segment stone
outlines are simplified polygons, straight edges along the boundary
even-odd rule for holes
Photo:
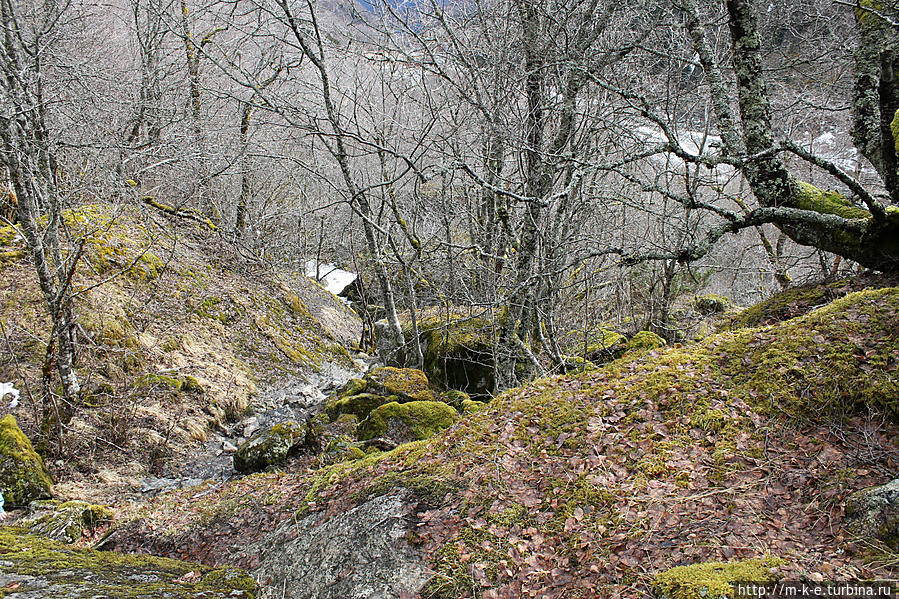
[[[864,489],[853,494],[849,498],[845,507],[845,523],[849,532],[856,537],[879,540],[895,551],[899,551],[899,477],[890,482],[880,486]]]
[[[143,555],[129,555],[112,552],[80,549],[30,533],[26,528],[0,527],[0,552],[3,556],[0,566],[0,588],[5,599],[80,599],[86,597],[127,597],[131,599],[191,599],[195,598],[218,599],[255,599],[258,591],[256,583],[246,572],[230,567],[212,568],[179,560]]]
[[[32,533],[41,535],[57,541],[68,543],[74,543],[80,540],[85,535],[90,534],[102,525],[110,523],[113,519],[113,512],[106,506],[92,504],[82,501],[35,501],[30,504],[29,509],[33,512],[30,516],[21,522],[21,526],[27,527]]]
[[[239,446],[233,458],[234,468],[237,472],[246,473],[263,471],[272,466],[282,464],[289,457],[296,454],[304,445],[308,445],[311,441],[310,437],[312,432],[308,424],[302,424],[292,421],[286,421],[267,428]]]
[[[0,491],[4,496],[7,506],[14,507],[24,507],[34,500],[51,498],[52,494],[52,480],[40,457],[34,450],[30,440],[23,433],[14,417],[10,414],[0,419]]]
[[[363,441],[379,437],[386,437],[399,443],[426,439],[452,425],[458,417],[456,410],[445,402],[427,401],[414,401],[401,404],[396,402],[387,403],[373,410],[367,419],[360,423],[357,432],[358,438]]]
[[[412,502],[404,494],[391,494],[374,498],[350,510],[325,519],[320,514],[312,514],[298,521],[288,519],[261,541],[247,548],[247,555],[259,555],[259,566],[251,572],[260,580],[271,580],[260,599],[370,599],[409,596],[415,596],[432,575],[419,552],[409,544]]]

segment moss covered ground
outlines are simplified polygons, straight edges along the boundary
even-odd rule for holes
[[[342,513],[368,497],[404,486],[429,499],[420,506],[409,540],[425,555],[435,575],[423,592],[423,597],[555,597],[644,596],[676,576],[656,576],[680,565],[701,564],[712,573],[726,570],[719,565],[778,556],[778,575],[793,579],[817,573],[829,579],[897,576],[896,560],[872,561],[846,550],[841,530],[842,503],[851,492],[894,478],[899,456],[899,380],[895,376],[899,362],[899,287],[854,292],[790,321],[720,333],[693,344],[634,352],[596,370],[542,379],[507,392],[433,438],[314,471],[257,475],[216,488],[183,491],[160,499],[151,507],[130,513],[118,541],[122,548],[160,551],[214,564],[235,562],[252,568],[252,559],[233,547],[236,532],[262,535],[287,518],[316,512],[323,518]],[[202,511],[189,498],[204,492]]]

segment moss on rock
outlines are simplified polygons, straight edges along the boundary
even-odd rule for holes
[[[14,582],[18,593],[39,592],[41,596],[62,599],[74,599],[84,597],[116,597],[122,599],[156,599],[163,596],[172,599],[255,599],[258,589],[252,578],[244,572],[231,567],[215,568],[173,559],[142,555],[131,555],[85,549],[75,549],[53,540],[31,534],[24,528],[0,527],[0,552],[4,555],[4,577]]]
[[[370,392],[388,396],[396,396],[409,401],[435,401],[435,395],[424,372],[420,370],[408,368],[383,367],[374,369],[365,375],[366,389]]]
[[[696,311],[703,315],[719,314],[727,311],[731,304],[730,300],[723,296],[712,294],[705,294],[695,298],[693,302],[693,306]]]
[[[466,415],[474,413],[486,407],[486,403],[474,400],[467,399],[461,402],[461,412]]]
[[[445,388],[462,390],[474,396],[485,396],[492,390],[494,373],[493,351],[496,328],[501,325],[501,317],[494,322],[488,316],[467,316],[455,313],[448,315],[433,315],[422,318],[419,323],[420,338],[424,355],[424,371],[430,381]],[[404,328],[407,337],[411,336],[412,330],[410,325]]]
[[[854,536],[867,541],[876,540],[882,542],[893,551],[899,551],[899,479],[895,479],[887,484],[858,491],[849,497],[845,509],[847,530]]]
[[[0,419],[0,489],[7,504],[14,507],[23,506],[34,500],[48,498],[52,496],[52,480],[40,457],[35,451],[28,437],[24,435],[14,417],[10,414]]]
[[[657,334],[650,331],[638,331],[625,345],[625,351],[641,351],[657,349],[667,346],[667,342]]]
[[[771,324],[792,318],[809,311],[815,307],[825,304],[834,298],[828,287],[820,285],[809,285],[790,289],[781,292],[740,312],[732,318],[729,324],[730,328],[754,327]]]
[[[360,420],[365,419],[375,408],[395,400],[382,395],[367,393],[362,393],[341,399],[334,400],[328,403],[326,410],[328,415],[332,421],[336,420],[342,415],[348,414],[356,416]]]
[[[457,414],[454,408],[443,402],[429,401],[413,401],[405,403],[390,402],[377,408],[359,425],[358,434],[360,440],[368,440],[377,437],[388,437],[401,442],[427,439],[456,422]]]
[[[781,559],[769,557],[765,558],[726,562],[715,561],[675,567],[656,575],[654,586],[658,596],[665,599],[710,599],[729,598],[735,596],[731,583],[738,581],[765,583],[774,580],[776,575],[776,568],[784,563]]]
[[[283,463],[287,458],[296,453],[305,445],[310,445],[314,436],[314,431],[309,423],[302,424],[291,421],[286,421],[273,426],[257,434],[239,447],[233,458],[235,470],[242,473],[258,472]]]
[[[42,501],[32,503],[30,507],[35,510],[35,514],[22,522],[32,533],[42,535],[54,540],[69,543],[77,542],[84,536],[91,533],[103,524],[112,522],[114,516],[111,510],[105,506],[92,504],[82,501]]]

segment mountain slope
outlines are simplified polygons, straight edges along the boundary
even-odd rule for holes
[[[186,451],[222,425],[243,415],[261,390],[283,380],[299,379],[331,363],[355,368],[346,349],[359,339],[361,325],[354,313],[327,291],[302,275],[257,267],[235,255],[229,245],[219,244],[202,223],[172,220],[144,206],[85,205],[63,215],[73,242],[83,241],[86,250],[74,281],[77,333],[81,349],[77,365],[84,389],[79,405],[40,401],[49,319],[20,236],[8,226],[0,229],[0,255],[7,256],[0,265],[0,322],[3,328],[4,357],[0,362],[0,381],[11,381],[23,394],[17,415],[27,432],[44,445],[62,443],[55,451],[66,458],[55,474],[70,478],[99,473],[101,482],[112,483],[145,475]]]
[[[869,547],[867,554],[841,530],[842,506],[848,493],[894,478],[899,460],[899,381],[895,375],[899,361],[899,287],[855,292],[798,318],[768,326],[720,333],[693,345],[630,355],[596,371],[543,379],[506,393],[435,438],[317,471],[262,474],[219,485],[167,495],[131,515],[132,520],[114,535],[111,544],[124,550],[151,550],[214,564],[233,563],[248,567],[273,589],[292,589],[284,597],[330,596],[327,590],[308,588],[301,572],[282,562],[309,559],[299,531],[331,522],[382,496],[403,498],[406,546],[434,573],[425,587],[404,589],[425,597],[558,597],[635,596],[649,590],[656,574],[674,566],[709,561],[769,557],[785,578],[819,575],[829,579],[896,576],[896,559],[878,559],[884,548]],[[331,574],[353,577],[366,561],[365,543],[359,543],[357,559]],[[255,544],[298,552],[280,560],[245,549]]]

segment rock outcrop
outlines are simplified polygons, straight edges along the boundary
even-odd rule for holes
[[[260,599],[371,599],[413,596],[432,577],[422,555],[410,545],[409,500],[398,493],[374,498],[342,514],[323,520],[319,514],[312,514],[298,521],[291,520],[284,523],[261,542],[248,548],[248,554],[259,554],[261,565],[252,573],[267,583]]]
[[[52,494],[52,480],[40,457],[35,451],[29,439],[20,429],[16,420],[11,414],[0,419],[0,489],[8,507],[23,507],[33,500],[49,498]]]
[[[215,568],[166,558],[127,555],[110,552],[79,549],[33,534],[22,528],[2,527],[0,531],[0,552],[4,556],[0,568],[0,592],[5,599],[82,599],[86,597],[113,597],[125,599],[256,599],[258,585],[244,572],[231,567]]]
[[[894,551],[899,551],[899,479],[895,479],[887,484],[859,491],[850,496],[845,508],[848,530],[855,536],[868,539],[875,539],[884,543]]]

